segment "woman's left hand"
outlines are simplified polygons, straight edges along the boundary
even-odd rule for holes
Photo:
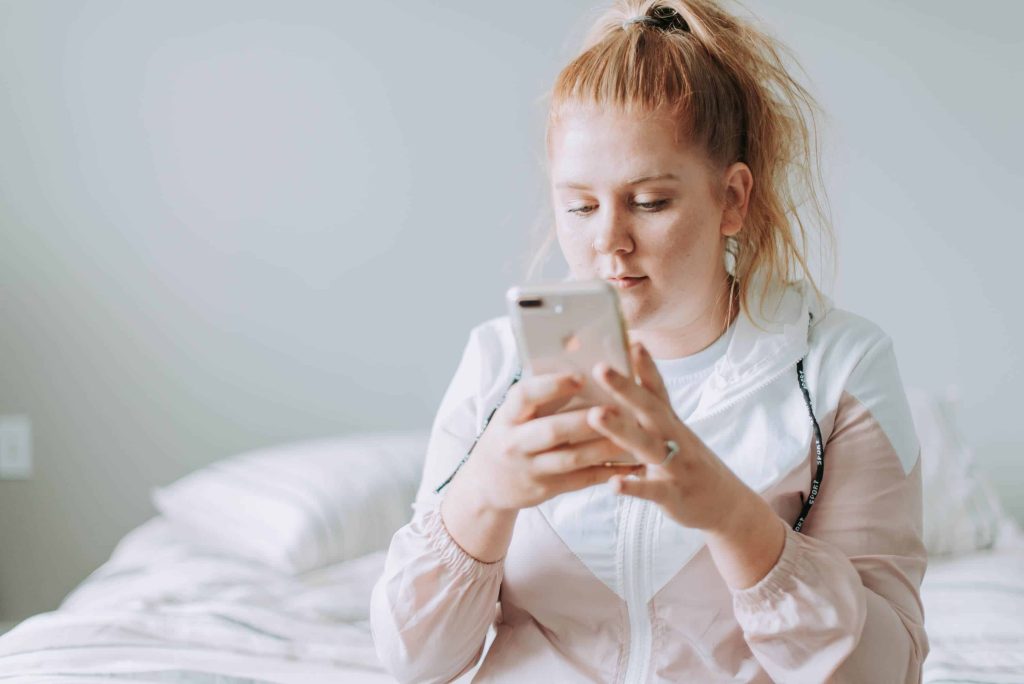
[[[617,415],[610,420],[600,420],[601,408],[592,409],[588,417],[594,428],[647,465],[638,478],[616,475],[607,481],[616,493],[647,499],[658,504],[668,516],[683,526],[705,530],[709,534],[707,542],[713,559],[726,584],[735,589],[748,588],[761,580],[776,563],[782,552],[787,534],[785,525],[764,499],[742,482],[676,415],[667,391],[652,358],[639,343],[632,343],[630,352],[637,379],[628,379],[604,364],[598,364],[593,370],[594,379],[618,402]],[[667,464],[662,465],[666,454],[665,443],[669,438],[679,444],[679,452]]]
[[[618,475],[608,480],[613,491],[649,500],[660,505],[666,515],[687,527],[722,532],[734,525],[739,506],[750,494],[758,498],[676,415],[662,379],[652,358],[638,341],[630,344],[630,353],[637,380],[628,379],[605,364],[597,364],[592,371],[593,377],[619,403],[610,418],[601,420],[601,409],[592,409],[588,418],[592,426],[638,460],[647,464],[646,471],[640,470],[636,479]],[[661,465],[666,455],[665,440],[674,440],[679,446],[679,452],[666,465]]]

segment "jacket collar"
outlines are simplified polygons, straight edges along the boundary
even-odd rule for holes
[[[819,318],[823,312],[810,285],[805,282],[771,285],[762,292],[761,282],[752,282],[749,310],[742,310],[734,323],[736,327],[725,353],[717,362],[705,385],[698,405],[691,416],[691,420],[700,420],[764,386],[792,367],[807,354],[809,346],[808,338],[812,316]]]
[[[704,386],[701,398],[689,420],[698,420],[713,414],[770,382],[806,356],[809,348],[809,332],[812,319],[820,319],[831,305],[829,301],[819,302],[811,285],[806,280],[784,283],[774,282],[763,288],[764,279],[754,278],[751,283],[749,298],[750,310],[742,310],[734,323],[736,328],[724,355],[718,360]],[[573,280],[573,276],[570,272],[563,278],[563,282]]]

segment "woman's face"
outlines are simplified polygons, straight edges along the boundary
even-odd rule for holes
[[[662,116],[640,116],[583,108],[561,116],[549,134],[548,159],[558,242],[576,280],[621,276],[642,276],[631,286],[618,289],[627,327],[667,333],[691,327],[697,320],[712,313],[729,288],[723,260],[723,236],[737,233],[741,226],[750,184],[748,167],[737,163],[720,174],[714,173],[699,151],[676,138],[676,122]],[[727,198],[741,198],[735,208],[725,207]]]

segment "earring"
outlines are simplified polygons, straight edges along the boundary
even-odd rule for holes
[[[738,261],[739,244],[737,239],[733,236],[727,236],[723,238],[724,242],[724,265],[726,270],[729,275],[735,278]]]
[[[739,253],[739,244],[737,239],[733,236],[726,236],[724,239],[724,254],[723,256],[727,273],[727,277],[730,282],[729,289],[729,298],[727,315],[726,320],[726,330],[732,322],[734,317],[734,305],[738,304],[736,300],[737,272],[737,268]]]

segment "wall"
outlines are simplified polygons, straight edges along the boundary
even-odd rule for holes
[[[148,3],[0,0],[0,413],[30,413],[35,431],[34,479],[0,483],[0,620],[46,610],[107,557],[121,535],[153,514],[148,489],[236,451],[283,440],[429,423],[473,324],[501,312],[503,291],[520,276],[529,237],[544,209],[541,134],[544,90],[578,40],[591,3],[384,2],[202,2]],[[1024,332],[1012,281],[1019,247],[1023,97],[1008,84],[1024,58],[1019,34],[1024,5],[982,2],[975,19],[950,2],[787,3],[751,1],[750,5],[796,50],[831,117],[827,168],[841,245],[838,303],[877,320],[895,339],[905,382],[938,389],[958,385],[965,430],[1007,495],[1024,485],[1019,393]],[[1024,498],[1010,503],[1024,519]]]

